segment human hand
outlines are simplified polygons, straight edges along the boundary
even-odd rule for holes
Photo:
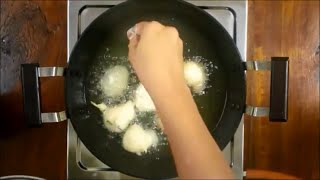
[[[135,27],[129,30],[127,35],[130,41],[129,44],[129,52],[128,57],[139,79],[151,95],[155,91],[159,90],[164,91],[166,90],[171,91],[178,85],[185,85],[185,82],[183,74],[183,43],[179,36],[178,31],[173,27],[166,26],[154,21],[152,22],[141,22],[135,25]]]

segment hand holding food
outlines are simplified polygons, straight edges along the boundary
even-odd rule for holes
[[[185,85],[183,70],[183,43],[179,36],[178,32],[175,28],[164,26],[157,22],[141,22],[136,25],[133,32],[129,30],[128,35],[130,40],[129,47],[129,53],[128,57],[139,79],[150,94],[152,94],[156,91],[167,91],[173,90],[176,85]]]

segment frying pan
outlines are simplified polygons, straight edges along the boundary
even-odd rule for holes
[[[128,41],[126,35],[127,30],[139,21],[148,21],[155,20],[167,25],[176,27],[184,44],[184,57],[201,56],[216,67],[209,77],[209,87],[204,95],[194,97],[200,112],[210,132],[220,148],[224,149],[233,136],[240,122],[244,112],[254,115],[270,114],[270,120],[286,121],[287,115],[287,88],[288,58],[272,58],[271,62],[256,62],[249,64],[243,62],[235,43],[228,33],[216,19],[197,7],[181,0],[129,0],[106,11],[92,22],[83,33],[73,50],[71,54],[68,67],[61,69],[39,68],[39,64],[23,64],[21,69],[24,100],[24,109],[26,121],[32,126],[39,126],[44,122],[50,122],[50,114],[41,113],[40,105],[38,77],[60,75],[65,76],[65,83],[66,117],[70,119],[75,130],[80,139],[90,152],[105,164],[118,171],[132,176],[144,178],[171,178],[177,176],[174,163],[169,146],[162,146],[159,151],[145,154],[141,156],[125,151],[119,142],[120,136],[115,136],[101,126],[102,118],[98,110],[91,105],[89,101],[102,101],[94,96],[90,96],[89,88],[91,80],[90,75],[92,69],[99,66],[106,67],[112,66],[111,60],[106,59],[102,65],[98,63],[101,49],[110,48],[110,55],[116,57],[127,56],[128,50]],[[267,69],[271,67],[271,95],[270,110],[258,108],[246,107],[246,90],[245,71],[261,69]],[[63,113],[57,113],[54,119],[62,120],[66,118]]]

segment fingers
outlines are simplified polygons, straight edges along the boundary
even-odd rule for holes
[[[178,39],[179,38],[179,34],[176,28],[172,27],[167,27],[159,23],[160,22],[153,21],[151,22],[144,21],[137,23],[134,27],[130,28],[127,32],[127,36],[129,40],[136,38],[136,36],[141,36],[145,33],[146,34],[152,33],[156,33],[161,31],[165,31],[170,37],[174,39]],[[139,41],[139,38],[138,39]]]
[[[147,25],[151,22],[143,21],[138,23],[135,25],[136,34],[141,35],[143,34],[144,29],[146,26]]]
[[[131,28],[127,31],[127,36],[130,41],[135,35],[136,37],[136,26],[135,26]]]
[[[183,44],[179,36],[179,33],[176,28],[172,27],[167,27],[159,23],[160,22],[153,21],[151,22],[144,21],[137,23],[134,27],[130,28],[127,32],[127,36],[129,40],[129,46],[128,44],[129,50],[129,59],[133,61],[133,55],[140,40],[140,38],[144,38],[146,35],[147,37],[152,34],[154,35],[162,31],[165,35],[170,37],[170,39],[174,42],[178,42],[179,46],[183,48]]]
[[[179,34],[176,28],[172,27],[166,27],[165,30],[167,35],[171,37],[171,38],[175,40],[179,40]]]
[[[165,29],[165,26],[156,21],[151,21],[153,22],[150,22],[146,24],[145,23],[144,29],[144,33],[148,34],[151,33],[157,33]]]
[[[128,44],[129,50],[129,58],[130,56],[130,51],[132,55],[133,50],[134,51],[137,46],[140,39],[140,37],[143,32],[144,27],[150,22],[142,21],[144,22],[141,22],[137,23],[134,27],[130,28],[127,32],[127,36],[129,40],[129,46]]]
[[[127,36],[130,41],[134,36],[141,35],[145,26],[150,22],[142,21],[144,22],[140,22],[138,23],[127,31]]]
[[[136,49],[138,45],[139,40],[139,36],[137,35],[133,35],[129,41],[128,49],[129,49],[128,53],[128,57],[129,61],[133,62],[135,58],[133,57],[135,57],[134,53],[135,54]],[[128,37],[129,39],[129,36]]]
[[[141,36],[144,32],[145,31],[147,33],[151,32],[154,33],[158,32],[164,29],[166,27],[164,26],[158,22],[154,21],[151,22],[143,21],[138,23],[133,27],[131,28],[127,31],[127,36],[130,41],[134,36],[140,35]]]
[[[128,47],[129,47],[129,51],[132,50],[134,50],[136,48],[139,41],[139,37],[137,35],[133,35],[135,36],[131,36],[133,37],[130,39]]]
[[[144,26],[148,23],[146,22],[141,22],[137,24],[134,27],[130,28],[127,32],[127,36],[129,40],[129,46],[128,44],[129,52],[128,54],[129,60],[133,61],[134,57],[134,55],[133,55],[136,48],[140,39],[141,34],[143,31]]]
[[[141,36],[144,32],[149,33],[147,32],[155,33],[164,30],[171,36],[176,38],[179,37],[179,34],[176,28],[168,26],[167,27],[163,25],[158,22],[154,21],[149,22],[145,21],[144,21],[137,23],[134,27],[130,28],[127,32],[127,36],[130,41],[134,36],[140,35]]]
[[[127,36],[129,40],[129,46],[128,44],[129,50],[129,58],[131,54],[131,60],[133,56],[132,55],[136,48],[140,40],[141,35],[146,31],[146,33],[150,32],[154,33],[164,29],[165,26],[164,26],[157,22],[153,21],[151,22],[144,21],[137,23],[134,27],[130,28],[127,32]]]

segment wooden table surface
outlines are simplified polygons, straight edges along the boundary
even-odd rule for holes
[[[22,102],[20,78],[20,64],[28,62],[39,62],[40,66],[66,66],[67,58],[67,3],[63,1],[1,1],[1,26],[0,33],[2,42],[1,45],[1,74],[0,79],[1,83],[0,90],[1,95],[0,100],[1,113],[0,138],[0,175],[22,174],[38,176],[53,180],[66,178],[66,142],[67,124],[64,122],[57,124],[45,124],[43,128],[28,129],[22,119]],[[65,109],[64,103],[63,78],[51,79],[41,79],[41,99],[43,103],[41,105],[43,111],[59,111]],[[2,43],[4,39],[7,43]]]
[[[268,118],[259,118],[245,117],[245,168],[266,169],[289,174],[306,179],[316,178],[319,179],[319,151],[320,122],[319,109],[319,47],[320,43],[319,36],[319,1],[250,1],[249,6],[247,59],[270,59],[271,56],[289,56],[289,72],[288,123],[276,123],[268,122]],[[247,72],[247,93],[248,91],[247,103],[263,106],[269,106],[269,99],[270,73],[257,73]]]
[[[272,56],[290,56],[289,67],[289,118],[287,123],[270,123],[267,118],[254,118],[245,116],[245,168],[250,169],[256,169],[269,170],[288,174],[305,179],[319,178],[319,128],[320,124],[319,105],[319,1],[249,1],[248,38],[247,56],[249,60],[254,59],[268,59]],[[67,4],[63,1],[1,1],[1,10],[0,33],[1,39],[0,80],[0,168],[0,175],[24,174],[43,177],[49,179],[66,179],[66,122],[55,124],[45,124],[43,128],[30,129],[26,127],[22,117],[22,102],[19,64],[29,62],[39,62],[41,66],[65,66],[67,58]],[[41,79],[41,98],[43,111],[58,111],[64,109],[63,78]],[[247,103],[264,106],[269,105],[269,89],[270,73],[255,73],[247,72]]]

